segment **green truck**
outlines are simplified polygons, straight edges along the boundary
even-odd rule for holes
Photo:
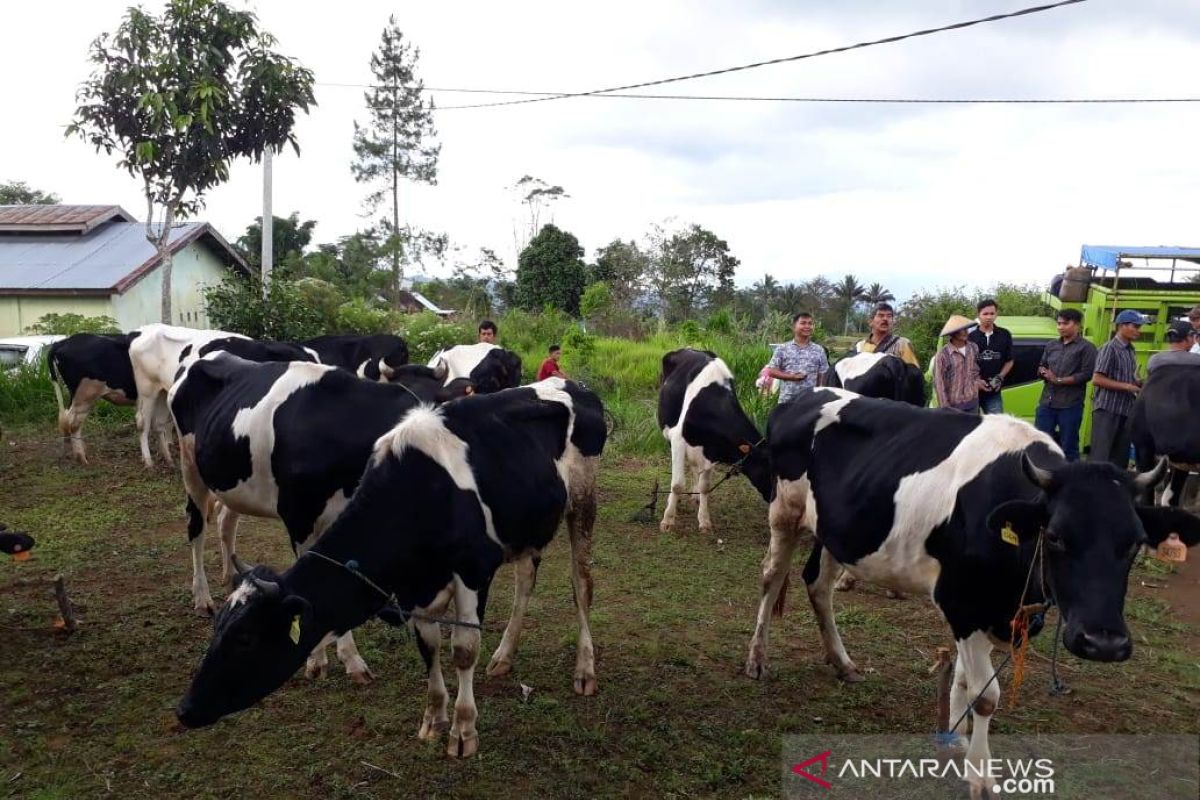
[[[1113,319],[1119,310],[1136,309],[1149,319],[1135,345],[1141,378],[1145,378],[1145,364],[1152,354],[1167,349],[1164,333],[1171,322],[1186,318],[1190,309],[1200,304],[1200,284],[1190,279],[1200,271],[1200,248],[1154,247],[1117,247],[1084,245],[1079,266],[1068,270],[1060,285],[1051,284],[1055,291],[1045,293],[1044,299],[1053,309],[1076,308],[1083,314],[1082,335],[1098,347],[1113,335]],[[1012,331],[1014,342],[1014,367],[1002,392],[1005,412],[1033,422],[1043,384],[1036,374],[1044,346],[1058,336],[1054,317],[1001,316],[996,323]],[[1081,451],[1090,444],[1092,387],[1089,383],[1080,442]]]

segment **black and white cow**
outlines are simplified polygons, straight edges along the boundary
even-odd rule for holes
[[[712,352],[684,348],[663,355],[658,408],[658,423],[670,445],[672,470],[671,491],[660,527],[665,532],[674,526],[679,496],[685,493],[688,474],[695,473],[694,489],[698,496],[698,524],[702,533],[711,533],[712,525],[709,509],[709,495],[712,473],[716,463],[733,465],[741,461],[741,470],[767,502],[770,498],[771,483],[769,462],[765,450],[760,446],[761,434],[742,409],[734,392],[732,374],[726,364]]]
[[[1195,409],[1200,406],[1200,369],[1190,365],[1159,366],[1151,372],[1136,401],[1130,416],[1131,440],[1135,448],[1139,470],[1147,470],[1160,457],[1167,457],[1171,466],[1171,475],[1160,501],[1162,505],[1179,506],[1189,473],[1200,471],[1200,421],[1196,420]],[[1143,500],[1151,503],[1152,497],[1146,496]]]
[[[215,516],[221,539],[223,581],[232,573],[238,517],[243,514],[282,520],[295,550],[301,553],[337,516],[355,490],[376,440],[421,402],[441,402],[449,398],[448,391],[428,368],[412,365],[395,368],[402,381],[395,384],[367,382],[340,368],[303,362],[254,363],[218,350],[189,365],[170,391],[169,405],[179,433],[182,475],[187,494],[188,532],[193,564],[193,607],[204,615],[216,610],[202,563],[205,526]],[[338,644],[338,653],[352,679],[363,684],[371,677],[349,636]],[[309,676],[323,673],[326,663],[323,647],[309,664]]]
[[[596,503],[594,491],[597,465],[607,434],[600,399],[577,384],[554,378],[527,387],[463,399],[436,409],[415,409],[379,440],[356,495],[311,550],[281,575],[259,566],[248,573],[217,617],[213,641],[176,713],[188,727],[206,725],[253,704],[282,685],[326,635],[346,633],[377,614],[390,594],[404,611],[417,611],[418,646],[429,670],[428,701],[418,736],[435,740],[450,727],[449,755],[470,757],[478,748],[473,676],[481,639],[480,628],[493,574],[504,560],[518,559],[518,588],[514,613],[496,657],[511,658],[540,552],[551,540],[565,514],[572,550],[572,578],[580,629],[574,683],[578,694],[595,692],[594,658],[588,620],[592,591],[589,555]],[[440,629],[433,619],[444,615],[453,599],[457,621],[450,637],[459,686],[452,725],[447,715],[447,694],[440,667]],[[339,565],[355,562],[359,576]]]
[[[337,366],[355,373],[361,377],[374,381],[385,378],[392,369],[408,364],[410,356],[407,344],[402,337],[390,334],[368,335],[325,335],[306,340],[301,345],[314,351],[321,363]]]
[[[924,379],[918,368],[891,354],[871,353],[858,353],[838,360],[830,372],[828,385],[837,388],[844,388],[866,397],[880,398],[903,402],[916,406],[925,406],[927,402]]]
[[[154,467],[149,445],[150,432],[152,428],[157,432],[160,454],[169,466],[173,461],[170,450],[169,430],[171,425],[170,413],[167,407],[166,396],[175,380],[184,355],[215,339],[248,338],[240,335],[218,330],[202,330],[155,323],[139,327],[129,346],[129,357],[132,367],[136,392],[136,416],[142,460],[149,469]]]
[[[761,600],[745,670],[753,678],[765,675],[769,617],[774,607],[780,610],[792,556],[803,531],[815,531],[817,541],[803,573],[828,660],[845,681],[863,680],[837,632],[832,605],[833,582],[840,565],[869,582],[930,596],[950,626],[958,646],[950,719],[957,720],[975,696],[973,729],[967,756],[974,764],[989,757],[987,726],[1000,697],[989,655],[994,647],[1012,646],[1011,622],[1021,606],[1053,601],[1064,618],[1064,646],[1079,657],[1097,661],[1124,661],[1133,649],[1122,612],[1129,569],[1142,544],[1159,542],[1173,529],[1189,544],[1200,542],[1200,519],[1179,510],[1136,505],[1134,493],[1161,480],[1166,464],[1133,478],[1108,464],[1067,463],[1057,443],[1022,420],[1002,415],[974,416],[947,409],[930,410],[859,396],[841,389],[820,389],[774,411],[769,422],[769,447],[778,486],[769,513],[771,544],[763,563]]]
[[[439,352],[429,361],[428,366],[440,372],[444,369],[446,382],[464,378],[469,379],[478,393],[491,393],[520,386],[522,378],[522,366],[520,358],[517,354],[490,343],[479,343],[470,345],[458,345]]]
[[[828,385],[835,388],[843,388],[865,397],[886,399],[921,407],[925,406],[927,401],[924,380],[918,368],[891,354],[875,353],[855,353],[837,361],[830,372]],[[839,591],[847,591],[853,588],[856,581],[850,572],[843,572],[834,586]],[[892,589],[885,589],[887,596],[894,598],[902,597],[901,593]]]
[[[260,363],[297,361],[322,363],[316,351],[310,347],[289,342],[257,340],[236,336],[211,340],[197,347],[187,346],[181,352],[181,365],[187,364],[212,352],[221,351],[229,353],[243,359]]]
[[[80,427],[101,398],[117,405],[133,405],[138,397],[129,355],[130,341],[139,334],[101,334],[79,333],[52,343],[48,351],[48,367],[59,409],[58,426],[63,437],[64,455],[73,455],[81,464],[88,464]],[[65,385],[71,401],[69,406],[65,405],[60,384]]]

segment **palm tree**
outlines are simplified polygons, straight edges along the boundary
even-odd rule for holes
[[[879,303],[892,302],[895,300],[895,296],[878,282],[873,282],[865,291],[863,299],[868,303],[873,306]]]
[[[834,295],[840,307],[843,311],[844,323],[844,333],[848,332],[850,316],[856,304],[865,299],[866,291],[853,274],[846,274],[840,282],[834,285]]]
[[[770,307],[773,301],[779,293],[780,286],[777,280],[769,274],[765,274],[760,282],[752,286],[752,292],[763,308]]]

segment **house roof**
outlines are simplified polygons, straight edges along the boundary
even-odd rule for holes
[[[59,232],[83,234],[109,221],[136,222],[135,218],[117,205],[0,205],[0,233],[46,233]]]
[[[413,291],[401,293],[408,294],[420,305],[426,309],[438,315],[444,316],[456,313],[452,310],[446,310],[440,308],[419,292]]]
[[[14,233],[0,226],[0,294],[88,294],[105,295],[124,292],[159,265],[159,258],[155,249],[145,237],[145,225],[132,221],[118,221],[105,224],[82,236],[80,232]],[[191,222],[173,226],[169,242],[172,253],[177,253],[193,242],[203,240],[227,266],[249,273],[249,268],[236,250],[207,223]]]

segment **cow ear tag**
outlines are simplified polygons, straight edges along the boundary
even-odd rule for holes
[[[1009,523],[1007,524],[1001,529],[1001,539],[1005,542],[1013,546],[1019,546],[1019,540],[1018,536]]]
[[[744,455],[749,453],[752,447],[747,443],[743,442],[738,448],[740,452]]]
[[[292,620],[289,633],[289,637],[294,644],[298,645],[300,637],[300,615],[295,615]]]

